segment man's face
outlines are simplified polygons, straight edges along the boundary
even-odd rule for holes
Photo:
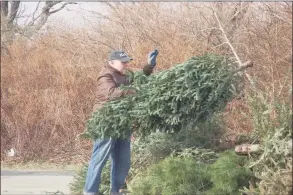
[[[114,68],[122,73],[123,73],[125,68],[128,66],[129,62],[130,61],[124,62],[119,61],[121,60],[113,60],[108,63]]]

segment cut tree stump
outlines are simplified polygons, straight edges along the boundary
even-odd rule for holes
[[[259,144],[243,144],[235,146],[235,150],[236,154],[241,154],[244,155],[242,154],[246,155],[244,154],[256,153],[261,151],[260,146]]]

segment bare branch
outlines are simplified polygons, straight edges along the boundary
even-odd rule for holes
[[[226,33],[223,28],[221,22],[220,22],[217,14],[215,11],[213,12],[219,26],[219,28],[221,31],[223,35],[226,42],[224,43],[227,43],[231,49],[237,61],[240,66],[242,65],[242,63],[239,57],[231,43],[227,37]]]
[[[234,71],[232,74],[242,71],[248,68],[253,66],[253,62],[251,61],[246,61],[246,62],[239,66],[239,68],[235,70]]]
[[[292,21],[287,20],[283,18],[275,13],[272,13],[275,17],[289,24],[290,25],[292,25]]]
[[[241,20],[247,12],[251,3],[251,1],[248,5],[243,8],[242,7],[242,3],[237,3],[239,4],[235,7],[234,12],[235,13],[231,18],[229,21],[230,23],[230,21],[234,21],[236,22],[237,20]]]
[[[96,11],[86,10],[82,8],[79,8],[82,10],[93,14],[98,16],[98,18],[100,18],[108,20],[112,22],[114,22],[112,19],[107,16],[100,13]]]
[[[87,36],[91,41],[93,41],[94,44],[98,44],[99,43],[109,48],[113,50],[114,48],[111,46],[103,42],[98,40],[94,40],[93,37],[92,39],[88,33]],[[97,41],[98,43],[96,43]]]
[[[240,59],[236,51],[231,43],[228,38],[226,34],[225,30],[224,30],[215,10],[213,10],[214,15],[217,21],[219,27],[222,33],[226,43],[228,44],[234,55],[240,67],[244,65],[243,64]],[[246,76],[249,81],[252,85],[255,91],[256,88],[254,83],[250,76],[246,72],[245,74]]]
[[[245,19],[244,18],[244,17],[249,9],[251,4],[251,2],[249,3],[245,6],[243,6],[243,2],[241,2],[237,4],[234,9],[234,14],[226,24],[230,26],[229,30],[227,30],[227,33],[230,38],[235,35],[236,30],[239,26],[241,23],[242,25],[241,20]]]
[[[1,8],[1,14],[3,14],[3,16],[7,17],[8,15],[8,1],[2,1],[0,2]]]
[[[20,2],[21,1],[15,1],[11,2],[11,4],[10,13],[8,19],[8,24],[12,24],[17,14],[19,8]]]
[[[21,35],[25,37],[31,41],[32,41],[34,40],[30,38],[32,37],[30,37],[24,32],[20,30],[16,31]]]
[[[14,23],[17,27],[18,21],[18,19],[23,18],[25,18],[25,14],[24,13],[26,9],[26,6],[22,4],[21,3],[18,9],[17,16],[15,18]],[[27,19],[25,23],[26,24],[28,19]]]
[[[35,32],[39,30],[44,26],[51,14],[57,13],[59,11],[63,9],[66,5],[71,4],[77,4],[75,3],[65,3],[59,8],[55,10],[51,11],[50,10],[51,8],[59,3],[63,2],[61,1],[47,1],[42,9],[41,13],[36,17],[33,16],[33,18],[31,22],[22,30],[26,37],[31,37]],[[34,15],[37,10],[37,8],[34,13]]]
[[[38,2],[38,3],[35,10],[32,15],[32,18],[33,24],[34,22],[36,19],[35,20],[35,15],[37,11],[39,8],[40,2]]]
[[[50,9],[57,4],[63,2],[61,1],[46,1],[46,3],[44,7],[43,8],[43,12],[48,11],[48,13]]]
[[[61,7],[55,10],[48,12],[51,14],[55,13],[62,10],[64,8],[66,8],[64,7],[70,3],[64,3]]]

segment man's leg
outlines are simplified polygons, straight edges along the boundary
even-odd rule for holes
[[[117,139],[112,151],[111,156],[112,160],[111,179],[111,192],[119,192],[119,190],[123,185],[128,174],[130,167],[131,154],[130,147],[130,138],[126,139]]]
[[[104,140],[98,140],[94,143],[92,155],[90,160],[84,188],[84,195],[93,195],[98,194],[101,176],[102,170],[106,163],[110,155],[116,140],[110,139],[106,139]]]

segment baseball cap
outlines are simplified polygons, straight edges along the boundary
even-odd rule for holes
[[[120,60],[122,62],[127,62],[131,60],[133,60],[133,58],[129,57],[124,51],[120,50],[115,50],[111,52],[109,56],[109,60]]]

